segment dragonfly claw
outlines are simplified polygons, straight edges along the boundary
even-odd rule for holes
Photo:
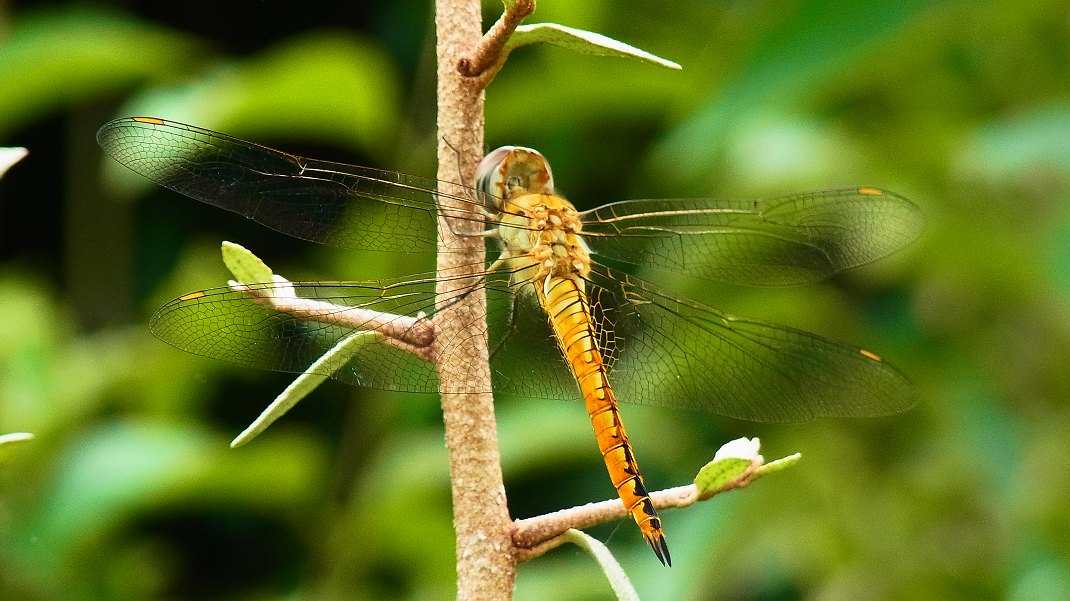
[[[661,563],[667,567],[671,567],[671,558],[665,537],[659,532],[656,536],[647,538],[648,543]]]

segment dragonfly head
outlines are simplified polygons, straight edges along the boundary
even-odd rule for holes
[[[502,201],[524,193],[545,194],[554,194],[553,176],[549,164],[543,155],[534,149],[515,146],[505,146],[493,150],[484,157],[477,168],[476,188],[486,196],[484,202],[489,204],[493,202],[499,209]]]

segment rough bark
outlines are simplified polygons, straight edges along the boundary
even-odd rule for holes
[[[446,442],[450,460],[458,575],[458,600],[509,600],[513,590],[516,566],[511,539],[511,528],[500,464],[492,394],[488,392],[474,394],[465,391],[490,389],[489,355],[486,334],[486,299],[481,290],[435,314],[440,329],[435,344],[436,364],[440,378]],[[483,92],[477,80],[463,77],[457,70],[458,61],[479,43],[482,29],[479,0],[436,0],[436,13],[438,76],[438,180],[454,182],[460,173],[470,182],[483,149]],[[485,245],[479,236],[457,236],[454,232],[466,225],[439,221],[440,247],[451,251],[439,253],[438,270],[443,275],[476,275],[481,272]],[[439,293],[465,285],[464,280],[451,277],[439,285]]]

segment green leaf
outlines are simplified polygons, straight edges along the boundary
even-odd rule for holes
[[[239,244],[223,241],[221,250],[224,263],[238,282],[245,284],[272,282],[274,278],[272,270],[257,256]]]
[[[175,507],[180,511],[203,505],[246,506],[268,511],[290,511],[295,505],[310,504],[321,494],[327,461],[324,451],[307,437],[292,434],[275,437],[270,441],[242,453],[224,452],[222,441],[212,432],[187,425],[151,423],[129,420],[94,427],[66,442],[57,459],[57,468],[50,475],[51,482],[24,523],[27,535],[10,538],[27,546],[28,559],[48,571],[78,567],[61,563],[70,557],[73,549],[85,549],[89,545],[117,544],[109,532],[125,530],[124,525],[163,507]]]
[[[232,448],[243,445],[252,440],[314,390],[347,362],[362,345],[379,341],[380,335],[370,331],[357,331],[341,340],[299,376],[241,433],[231,443]],[[286,282],[281,276],[277,276],[260,258],[239,244],[224,241],[221,248],[224,263],[240,284],[248,284],[268,282]]]
[[[1070,126],[1070,103],[1064,102],[1042,104],[1018,111],[1012,116],[988,121],[976,130],[972,136],[965,141],[963,150],[959,154],[955,166],[959,174],[970,177],[980,177],[992,182],[1034,182],[1037,174],[1047,170],[1056,173],[1070,169],[1070,138],[1065,134]]]
[[[761,465],[763,459],[758,453],[760,446],[760,442],[758,438],[749,439],[741,438],[725,443],[717,452],[713,460],[702,467],[696,476],[694,481],[700,498],[706,498],[718,492],[724,487],[737,479],[754,464]]]
[[[753,463],[749,460],[734,458],[726,458],[709,462],[701,468],[694,481],[700,498],[708,497],[718,492],[726,485],[735,480],[747,470]]]
[[[596,539],[576,529],[570,529],[563,535],[565,539],[588,552],[598,563],[610,584],[611,588],[619,601],[639,601],[638,594],[620,565],[606,546]]]
[[[357,331],[341,340],[292,382],[261,414],[257,419],[231,442],[232,448],[245,444],[253,439],[315,389],[348,361],[362,345],[379,341],[380,335],[370,331]],[[260,258],[239,244],[224,241],[221,248],[224,262],[239,283],[248,284],[267,282],[286,282],[281,276],[277,276]]]
[[[748,469],[754,470],[747,477],[749,482],[759,477],[782,470],[799,462],[802,454],[796,453],[768,463],[764,463],[764,458],[759,454],[760,442],[758,438],[740,438],[724,444],[715,455],[713,460],[701,468],[694,481],[699,499],[707,498],[719,492],[745,474]]]
[[[518,47],[529,44],[546,43],[554,45],[584,54],[599,56],[609,56],[635,59],[672,69],[681,69],[681,65],[600,34],[552,23],[535,24],[518,26],[506,44],[504,51],[508,52]]]
[[[24,447],[26,443],[34,438],[33,434],[29,433],[8,433],[10,434],[0,435],[0,466],[8,462],[18,450]]]
[[[230,447],[235,448],[245,444],[252,440],[330,377],[330,375],[345,365],[348,360],[364,345],[378,342],[382,335],[371,331],[357,331],[338,342],[335,346],[323,355],[289,385],[250,425],[232,441]]]

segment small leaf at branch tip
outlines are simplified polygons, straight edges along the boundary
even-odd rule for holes
[[[761,466],[756,470],[755,475],[762,476],[782,470],[797,464],[801,459],[801,453],[794,453],[794,454],[772,461]]]
[[[541,23],[518,26],[505,45],[505,53],[524,45],[540,43],[547,43],[585,54],[600,56],[610,56],[635,59],[676,70],[683,69],[678,63],[665,59],[598,33],[572,28],[554,23]]]
[[[12,166],[25,157],[28,153],[27,149],[22,147],[4,147],[0,149],[0,177]]]
[[[735,481],[745,472],[752,467],[753,461],[746,459],[729,457],[715,460],[708,463],[701,468],[694,480],[698,497],[705,498],[718,492],[727,485]]]
[[[502,0],[505,14],[516,10],[519,0]],[[530,15],[535,9],[535,0],[525,0],[523,4],[520,8]]]
[[[239,244],[223,241],[221,249],[224,263],[238,282],[247,284],[273,281],[273,272],[260,258]]]
[[[763,459],[758,452],[760,448],[760,442],[758,438],[740,438],[724,444],[717,452],[713,460],[701,468],[694,481],[698,498],[706,498],[733,484],[748,471],[762,465]]]

